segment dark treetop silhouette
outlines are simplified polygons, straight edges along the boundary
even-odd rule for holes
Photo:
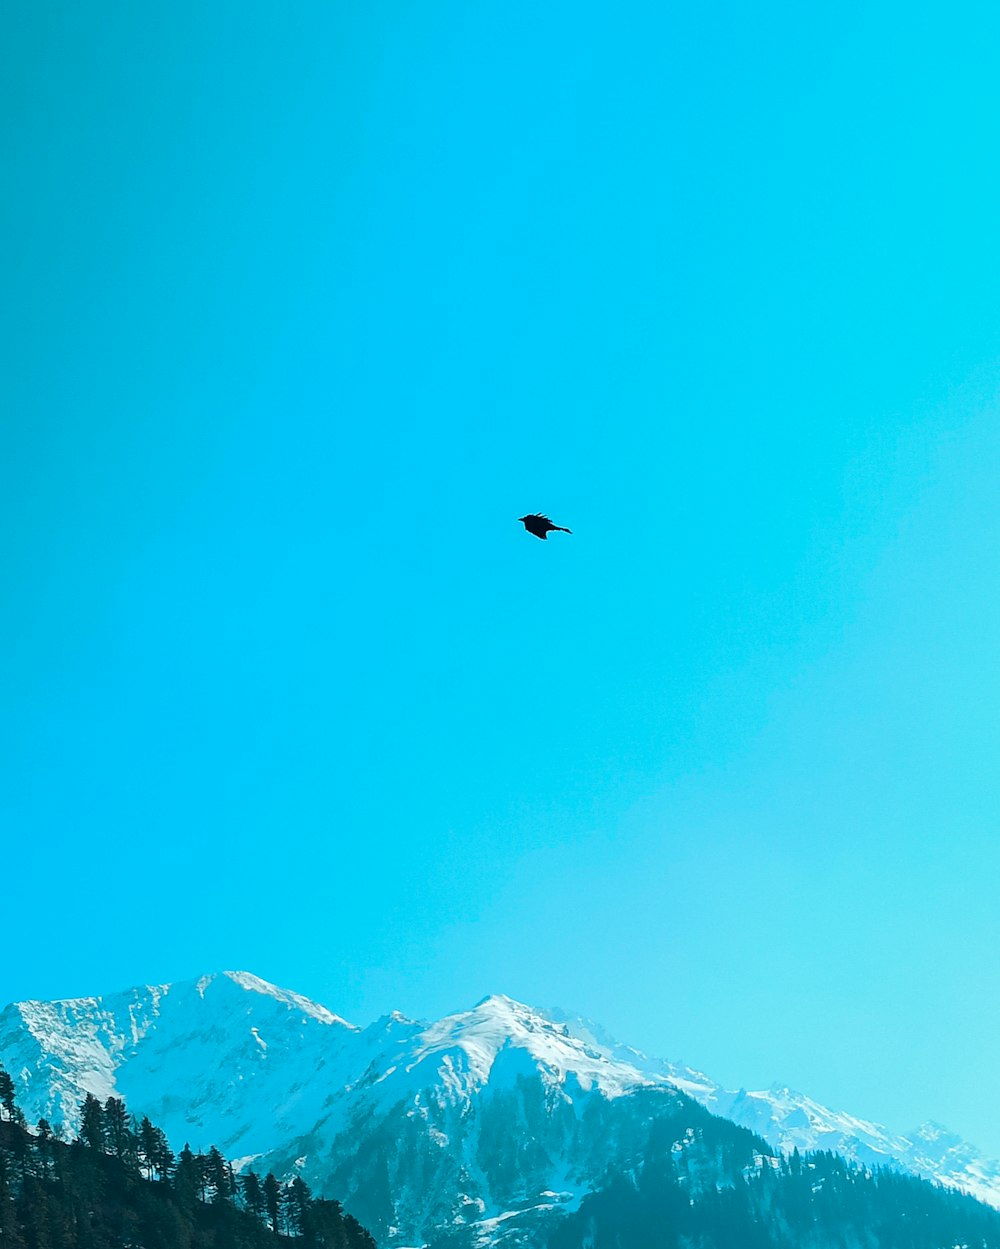
[[[545,541],[549,532],[556,531],[571,533],[571,530],[553,524],[549,518],[540,513],[526,515],[518,519],[523,523],[527,531]]]

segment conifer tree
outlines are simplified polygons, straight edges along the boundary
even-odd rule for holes
[[[152,1156],[154,1169],[161,1180],[169,1180],[174,1166],[174,1155],[169,1146],[166,1135],[161,1128],[154,1126],[154,1152]]]
[[[264,1213],[265,1207],[264,1196],[260,1178],[254,1171],[250,1170],[242,1176],[240,1185],[245,1206],[248,1211],[257,1219],[261,1219]]]
[[[148,1117],[144,1116],[139,1126],[138,1135],[138,1143],[143,1162],[147,1170],[147,1178],[151,1178],[154,1174],[161,1180],[168,1179],[174,1163],[174,1156],[168,1145],[167,1139],[162,1129],[152,1124]]]
[[[369,1247],[368,1240],[354,1239],[349,1237],[341,1204],[335,1200],[316,1199],[313,1204],[311,1216],[315,1231],[315,1240],[326,1249],[346,1249],[356,1245],[360,1249],[374,1249],[374,1240]]]
[[[3,1112],[3,1117],[9,1121],[17,1121],[17,1110],[15,1100],[15,1087],[12,1077],[0,1063],[0,1106]]]
[[[231,1204],[233,1198],[235,1186],[231,1169],[229,1164],[216,1147],[212,1146],[205,1160],[204,1167],[206,1185],[213,1190],[213,1200],[215,1204]]]
[[[288,1231],[293,1235],[306,1238],[311,1230],[310,1215],[312,1196],[307,1184],[297,1175],[289,1185],[285,1193],[286,1225]]]
[[[269,1172],[263,1183],[263,1190],[266,1212],[271,1229],[277,1234],[280,1230],[281,1188],[273,1172]]]
[[[156,1148],[155,1130],[148,1116],[144,1116],[140,1122],[138,1131],[139,1151],[142,1162],[146,1169],[146,1178],[151,1179],[156,1169],[154,1159]]]
[[[204,1154],[199,1153],[194,1155],[194,1160],[197,1172],[198,1182],[198,1194],[199,1198],[203,1203],[207,1201],[208,1191],[208,1172],[207,1159]]]
[[[130,1128],[128,1111],[123,1100],[109,1095],[104,1105],[104,1136],[108,1153],[127,1162],[135,1163],[136,1155],[135,1141]]]
[[[347,1244],[357,1249],[376,1249],[376,1241],[369,1231],[355,1218],[349,1214],[344,1214],[342,1224]]]
[[[38,1145],[39,1169],[40,1174],[43,1179],[48,1178],[51,1170],[52,1130],[49,1121],[44,1117],[40,1117],[36,1129]]]
[[[178,1201],[185,1210],[193,1208],[198,1199],[201,1182],[200,1166],[186,1142],[178,1157],[173,1182],[174,1191]]]
[[[81,1120],[79,1132],[79,1139],[90,1148],[104,1152],[105,1145],[104,1112],[100,1102],[91,1093],[87,1093],[81,1110]]]

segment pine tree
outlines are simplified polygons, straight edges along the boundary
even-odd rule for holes
[[[104,1112],[100,1102],[91,1093],[87,1093],[81,1111],[81,1120],[79,1132],[79,1139],[90,1148],[103,1152],[105,1147],[105,1135]]]
[[[50,1122],[43,1116],[38,1122],[36,1130],[38,1144],[37,1148],[39,1163],[39,1171],[42,1178],[47,1179],[51,1172],[52,1131]]]
[[[194,1155],[194,1161],[197,1173],[198,1181],[198,1196],[201,1202],[206,1202],[208,1194],[208,1174],[207,1159],[204,1154],[199,1153]]]
[[[356,1244],[361,1248],[368,1249],[367,1243],[349,1238],[345,1222],[345,1218],[340,1202],[333,1200],[318,1199],[313,1202],[312,1211],[312,1218],[316,1231],[316,1240],[327,1249],[349,1249]],[[375,1249],[373,1240],[370,1249]]]
[[[280,1229],[281,1188],[273,1172],[269,1172],[263,1183],[263,1191],[266,1211],[270,1227],[277,1234]]]
[[[146,1169],[146,1178],[151,1179],[156,1169],[154,1159],[156,1148],[156,1140],[154,1127],[148,1116],[144,1116],[140,1122],[138,1131],[139,1151],[142,1162]]]
[[[151,1178],[155,1174],[161,1181],[169,1178],[174,1162],[174,1157],[163,1131],[144,1116],[138,1128],[138,1149],[147,1172],[147,1178]]]
[[[307,1184],[297,1175],[289,1185],[285,1193],[286,1229],[293,1235],[308,1238],[312,1229],[310,1218],[312,1196]]]
[[[152,1157],[153,1167],[160,1179],[165,1181],[169,1179],[173,1169],[175,1160],[174,1155],[169,1146],[166,1135],[161,1128],[154,1126],[154,1151]]]
[[[242,1176],[240,1185],[245,1206],[249,1213],[258,1219],[262,1219],[265,1208],[264,1196],[260,1178],[254,1171],[250,1170]]]
[[[190,1149],[186,1142],[178,1157],[173,1180],[174,1193],[183,1210],[193,1209],[198,1199],[202,1180],[199,1165],[195,1156]]]
[[[343,1225],[348,1244],[354,1249],[376,1249],[376,1241],[369,1231],[350,1214],[345,1214],[343,1218]]]
[[[134,1165],[136,1161],[136,1143],[130,1128],[129,1117],[124,1101],[114,1097],[108,1097],[104,1105],[104,1136],[108,1152],[112,1155]]]
[[[18,1114],[15,1101],[15,1087],[12,1077],[0,1063],[0,1105],[3,1111],[3,1117],[9,1121],[18,1122]]]
[[[218,1204],[231,1204],[234,1196],[235,1184],[230,1165],[217,1148],[212,1146],[205,1160],[204,1169],[207,1186],[213,1190],[213,1203]]]

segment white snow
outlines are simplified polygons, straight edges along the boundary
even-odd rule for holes
[[[614,1097],[637,1085],[649,1083],[640,1071],[569,1034],[560,1024],[502,994],[483,998],[472,1010],[449,1015],[421,1032],[414,1057],[406,1069],[411,1073],[423,1064],[438,1062],[444,1085],[455,1095],[489,1083],[496,1088],[516,1080],[518,1074],[540,1069],[553,1085],[564,1085],[569,1075],[573,1074],[584,1091],[597,1087],[605,1096]]]
[[[1000,1208],[1000,1166],[933,1122],[904,1135],[857,1116],[830,1109],[789,1088],[727,1090],[698,1070],[648,1056],[613,1039],[595,1023],[556,1011],[543,1013],[501,994],[427,1025],[393,1012],[362,1030],[315,1002],[242,971],[230,971],[172,985],[144,986],[104,997],[14,1004],[0,1013],[0,1059],[17,1081],[19,1101],[30,1123],[42,1117],[73,1127],[84,1093],[123,1096],[133,1114],[148,1114],[178,1147],[186,1141],[197,1151],[215,1144],[243,1169],[252,1162],[287,1167],[292,1157],[312,1185],[335,1145],[400,1108],[440,1151],[457,1150],[470,1216],[484,1235],[552,1206],[575,1210],[590,1187],[564,1159],[556,1159],[529,1203],[516,1211],[498,1208],[477,1154],[474,1120],[483,1098],[514,1099],[524,1076],[540,1077],[551,1107],[570,1106],[578,1117],[592,1098],[622,1098],[638,1088],[680,1089],[715,1112],[751,1128],[778,1149],[834,1149],[867,1164],[890,1164],[964,1190]]]

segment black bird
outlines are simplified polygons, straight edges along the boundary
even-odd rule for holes
[[[571,530],[553,524],[549,518],[540,513],[526,515],[518,519],[523,523],[527,531],[542,540],[546,540],[549,532],[556,531],[571,533]]]

